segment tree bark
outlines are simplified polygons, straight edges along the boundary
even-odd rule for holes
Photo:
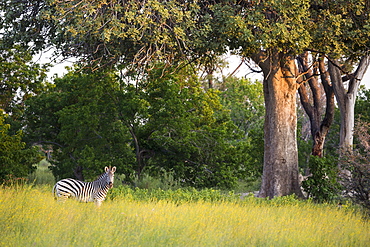
[[[298,161],[297,138],[296,129],[297,125],[296,108],[296,94],[298,86],[296,82],[297,70],[294,58],[279,52],[271,52],[266,56],[263,54],[256,55],[253,59],[261,68],[264,74],[264,93],[266,110],[264,132],[264,142],[264,163],[262,181],[259,197],[266,197],[273,198],[277,196],[281,196],[295,194],[301,197],[303,196],[300,188],[298,176]]]

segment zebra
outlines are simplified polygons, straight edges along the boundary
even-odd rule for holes
[[[52,192],[55,198],[64,201],[68,198],[71,197],[77,198],[76,199],[81,202],[90,202],[94,201],[97,207],[100,207],[101,203],[105,200],[108,190],[113,187],[114,177],[114,172],[116,171],[116,167],[105,167],[105,172],[96,180],[92,182],[85,182],[69,178],[58,181],[54,186]]]

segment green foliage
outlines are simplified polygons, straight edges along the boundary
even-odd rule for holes
[[[370,28],[368,15],[369,7],[365,0],[355,1],[302,1],[292,0],[255,2],[251,1],[238,2],[234,1],[185,1],[166,1],[152,0],[144,4],[134,0],[126,1],[123,6],[119,1],[106,2],[84,0],[79,2],[73,1],[27,1],[2,0],[0,4],[3,14],[0,26],[6,39],[6,44],[34,45],[33,49],[37,51],[47,46],[56,46],[62,55],[82,58],[85,62],[100,66],[110,63],[118,63],[127,66],[148,66],[154,60],[172,64],[183,61],[190,56],[196,58],[203,57],[210,60],[220,54],[224,54],[228,49],[248,57],[253,57],[262,47],[266,51],[272,51],[298,55],[305,49],[319,51],[332,56],[346,55],[355,57],[363,54],[369,47],[368,35]]]
[[[239,180],[236,187],[234,188],[234,192],[237,193],[248,193],[252,192],[253,193],[260,190],[261,185],[261,176],[257,178],[253,177],[247,177],[249,178]]]
[[[58,30],[61,37],[70,39],[73,44],[69,44],[60,40],[54,40],[63,46],[64,50],[70,49],[67,46],[74,46],[73,52],[75,56],[83,56],[87,55],[89,62],[99,60],[99,64],[124,59],[126,66],[132,65],[147,65],[149,61],[155,60],[169,63],[178,58],[182,50],[186,50],[186,45],[182,42],[189,33],[189,31],[194,29],[194,13],[198,8],[196,4],[191,2],[187,2],[169,1],[165,2],[156,0],[143,4],[137,1],[129,0],[123,5],[117,1],[113,1],[108,5],[102,2],[83,1],[76,5],[74,2],[63,2],[51,1],[50,4],[53,8],[48,10],[40,15],[48,21],[59,23],[57,19],[61,18],[65,20],[64,25],[58,26]],[[90,30],[88,35],[85,30]],[[104,44],[101,46],[97,43]],[[70,9],[74,11],[66,11]]]
[[[263,86],[261,82],[257,81],[252,82],[248,79],[242,79],[231,77],[233,78],[227,78],[225,82],[221,86],[220,90],[222,91],[221,98],[222,103],[226,108],[230,110],[231,118],[237,127],[244,132],[247,137],[250,131],[256,129],[263,130],[264,116],[265,111],[264,109]]]
[[[300,137],[299,139],[298,137],[298,151],[299,167],[303,172],[304,175],[305,173],[305,172],[308,168],[309,164],[309,160],[311,156],[312,150],[312,140],[308,140],[308,141],[305,140]]]
[[[236,184],[237,180],[247,175],[248,160],[246,158],[245,143],[233,141],[241,137],[229,116],[229,112],[220,104],[219,92],[212,90],[204,91],[197,77],[185,69],[179,72],[163,73],[163,66],[159,65],[146,77],[135,83],[126,83],[112,73],[106,72],[97,73],[71,72],[64,77],[55,79],[55,87],[43,94],[28,101],[27,117],[28,121],[28,134],[46,146],[51,145],[53,149],[52,169],[55,175],[60,178],[72,176],[75,169],[82,166],[85,177],[92,180],[105,165],[116,165],[120,173],[125,174],[128,180],[134,172],[139,177],[145,172],[154,177],[160,177],[167,172],[188,186],[230,188]]]
[[[317,50],[328,54],[343,55],[353,53],[357,55],[368,47],[369,22],[367,15],[369,8],[365,0],[357,1],[337,1],[333,2],[285,0],[281,1],[245,2],[226,1],[218,2],[150,1],[145,4],[132,0],[128,1],[123,5],[115,0],[109,4],[84,0],[79,2],[44,1],[31,11],[29,6],[20,7],[16,0],[7,5],[9,9],[3,24],[7,35],[25,41],[30,39],[32,33],[41,43],[47,41],[39,36],[44,31],[52,43],[56,44],[66,54],[87,58],[92,61],[122,62],[126,65],[136,64],[147,65],[149,60],[158,60],[172,63],[190,55],[207,57],[224,53],[229,48],[246,56],[251,56],[262,48],[292,54],[299,54],[305,49]],[[17,30],[23,27],[22,32],[28,33],[22,38],[14,34],[11,30]],[[27,22],[31,13],[38,17],[34,22]],[[38,32],[32,28],[37,24],[43,28]],[[15,26],[15,19],[21,24]]]
[[[148,110],[149,117],[143,129],[150,134],[145,144],[156,153],[148,162],[148,168],[152,174],[158,173],[158,165],[168,171],[173,171],[176,177],[184,182],[187,186],[205,187],[232,188],[236,183],[237,179],[246,175],[246,168],[248,164],[245,159],[243,142],[235,142],[240,136],[229,116],[229,112],[225,110],[220,102],[219,93],[214,90],[203,90],[198,79],[187,71],[181,71],[175,74],[161,75],[162,70],[157,70],[150,74],[146,90],[148,96],[148,102],[150,106]]]
[[[264,104],[262,83],[255,81],[253,82],[247,79],[229,78],[221,85],[221,102],[226,109],[230,110],[231,119],[241,132],[241,138],[236,140],[235,140],[246,155],[242,158],[246,159],[245,162],[248,167],[246,171],[246,176],[257,178],[262,175],[264,140],[263,142],[264,135],[263,130],[265,109]]]
[[[30,99],[27,103],[28,136],[43,145],[47,149],[52,147],[53,153],[51,162],[54,175],[58,178],[73,177],[73,171],[79,166],[83,168],[84,176],[90,180],[94,179],[101,173],[104,166],[120,165],[120,173],[131,172],[133,160],[129,144],[130,138],[125,127],[117,117],[117,111],[113,100],[115,87],[115,76],[108,73],[104,74],[88,74],[71,72],[64,77],[55,79],[55,87],[37,97]]]
[[[11,126],[4,123],[4,119],[6,115],[0,110],[0,176],[0,183],[6,182],[4,180],[11,179],[9,180],[25,177],[32,171],[34,170],[33,164],[38,163],[42,158],[39,152],[37,147],[26,147],[26,143],[21,140],[23,135],[22,131],[18,131],[16,135],[11,135],[8,133]]]
[[[370,89],[367,89],[366,91],[365,87],[362,87],[357,98],[355,108],[355,114],[360,116],[361,120],[365,122],[370,122]]]
[[[6,48],[12,47],[16,44],[25,49],[30,51],[33,55],[45,49],[48,45],[51,39],[55,40],[56,43],[60,36],[55,33],[56,29],[54,23],[43,16],[43,11],[53,11],[53,8],[49,1],[30,0],[26,1],[8,0],[2,0],[0,3],[0,28],[2,31],[1,36],[2,42],[2,46]]]
[[[302,182],[303,189],[308,193],[308,197],[312,198],[316,201],[321,202],[328,202],[338,198],[338,194],[340,189],[340,186],[337,180],[338,169],[337,168],[337,160],[330,156],[323,157],[311,156],[309,163],[309,169],[312,174],[308,179]]]
[[[23,118],[24,108],[24,102],[28,99],[44,90],[46,86],[44,80],[46,76],[46,71],[47,65],[43,66],[33,62],[30,52],[17,45],[13,45],[10,47],[6,47],[1,38],[0,43],[0,167],[0,180],[1,184],[5,180],[14,180],[26,177],[33,169],[32,165],[38,162],[41,158],[37,147],[30,147],[26,145],[26,139],[23,131],[25,123]]]
[[[24,102],[31,97],[42,92],[48,86],[45,81],[48,65],[41,65],[32,61],[32,57],[30,51],[24,49],[20,46],[15,45],[9,48],[4,48],[2,44],[2,40],[0,40],[0,109],[3,109],[5,113],[9,114],[5,121],[13,127],[9,130],[14,134],[23,127],[23,122]]]
[[[142,174],[140,177],[134,176],[131,180],[132,182],[131,186],[136,188],[152,190],[152,189],[173,190],[178,189],[182,187],[183,183],[175,177],[174,172],[170,172],[162,171],[160,176],[156,176],[156,177],[151,176],[147,173]]]

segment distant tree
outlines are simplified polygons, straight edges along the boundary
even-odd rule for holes
[[[242,139],[237,140],[235,141],[245,143],[247,155],[246,155],[249,172],[248,176],[260,177],[262,175],[263,159],[263,146],[264,148],[263,134],[264,116],[265,112],[263,96],[263,86],[261,82],[257,81],[252,82],[248,79],[231,77],[226,79],[220,86],[221,94],[221,102],[226,109],[230,110],[231,119],[236,126],[238,127],[242,134]]]
[[[116,165],[121,172],[127,175],[134,173],[139,176],[146,171],[153,175],[160,175],[162,171],[174,172],[175,178],[195,187],[214,187],[231,188],[238,179],[246,175],[247,163],[243,146],[231,141],[240,138],[239,132],[230,119],[229,114],[220,104],[218,93],[213,90],[204,91],[197,77],[193,74],[186,71],[163,74],[163,66],[153,70],[148,75],[135,83],[124,81],[110,72],[86,73],[72,71],[62,78],[55,79],[55,87],[37,97],[28,100],[27,114],[28,126],[27,132],[38,143],[53,146],[52,168],[55,175],[59,177],[75,176],[81,179],[94,177],[101,166]]]
[[[144,86],[149,105],[148,110],[148,118],[143,128],[146,132],[145,145],[153,151],[154,155],[149,164],[158,166],[170,171],[174,171],[178,178],[184,181],[189,185],[199,187],[209,187],[230,188],[235,185],[237,180],[251,174],[247,170],[251,165],[248,161],[244,143],[234,141],[241,138],[242,134],[231,121],[229,113],[221,104],[218,91],[211,89],[205,91],[202,87],[198,77],[186,69],[176,73],[163,73],[162,68],[149,73],[148,81]]]
[[[29,51],[25,50],[20,46],[14,45],[10,47],[5,47],[2,39],[0,37],[0,162],[1,166],[0,173],[0,181],[3,181],[7,176],[20,177],[26,177],[33,169],[33,165],[40,161],[41,156],[36,147],[32,147],[32,143],[26,143],[27,141],[22,130],[24,129],[25,125],[23,117],[24,111],[24,104],[26,100],[40,93],[45,89],[47,85],[45,81],[47,66],[42,66],[32,61],[32,57]]]
[[[62,78],[55,78],[54,87],[37,97],[31,98],[27,103],[27,135],[36,143],[44,145],[46,150],[52,147],[53,152],[51,161],[53,174],[58,178],[64,178],[73,176],[81,180],[94,178],[100,173],[102,166],[119,165],[121,173],[130,173],[134,162],[129,145],[130,140],[126,127],[122,125],[117,117],[117,110],[111,95],[117,88],[115,75],[108,73],[98,73],[94,74],[72,71]]]
[[[2,110],[0,110],[0,183],[5,182],[6,179],[25,177],[31,173],[35,169],[34,165],[41,161],[43,157],[39,152],[37,147],[31,147],[27,148],[26,143],[22,141],[23,132],[19,131],[13,135],[9,133],[10,126],[9,124],[5,124],[4,120],[6,116]]]

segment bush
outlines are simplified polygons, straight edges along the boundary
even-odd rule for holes
[[[142,175],[139,180],[136,176],[133,180],[134,185],[139,188],[152,190],[150,189],[161,189],[166,190],[173,189],[177,189],[181,187],[181,184],[179,180],[175,179],[173,172],[170,172],[162,171],[160,175],[160,178],[151,176],[150,175],[146,173],[142,174]]]
[[[370,214],[370,132],[370,123],[368,123],[358,120],[354,131],[354,135],[356,139],[357,143],[352,151],[348,151],[344,156],[343,154],[340,161],[341,167],[341,172],[340,176],[341,182],[344,187],[344,193],[345,197],[349,198],[355,203],[364,207]]]
[[[308,197],[313,199],[318,202],[326,202],[331,201],[338,198],[338,195],[340,190],[340,186],[337,180],[337,176],[338,172],[336,159],[330,156],[324,157],[311,156],[309,162],[309,169],[312,174],[308,179],[302,182],[303,189],[308,193]]]

